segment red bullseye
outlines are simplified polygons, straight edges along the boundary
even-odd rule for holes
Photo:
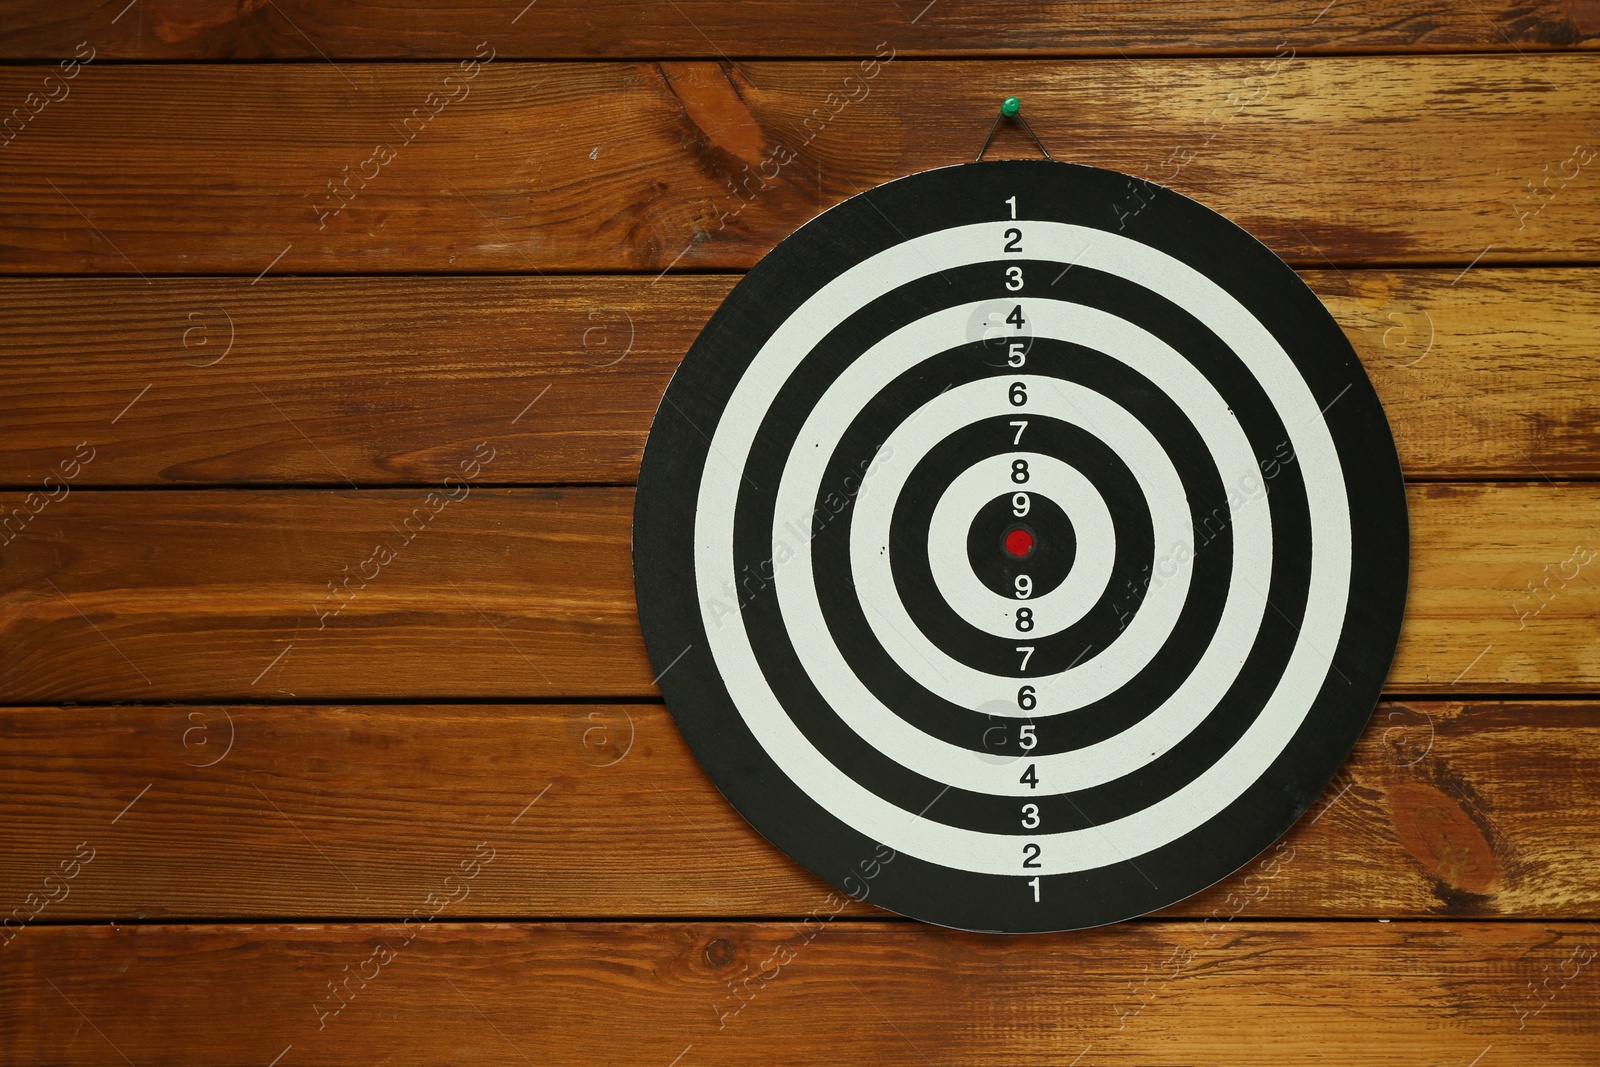
[[[1021,559],[1026,558],[1033,553],[1035,545],[1034,537],[1027,529],[1017,528],[1008,532],[1004,539],[1004,547],[1006,552],[1014,558]]]

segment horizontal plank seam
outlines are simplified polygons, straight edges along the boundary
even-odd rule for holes
[[[476,279],[522,278],[534,281],[544,277],[573,281],[608,279],[670,280],[680,278],[725,279],[733,283],[747,275],[747,270],[711,267],[678,269],[673,271],[589,268],[584,270],[427,272],[423,271],[293,272],[275,273],[269,281],[288,279],[340,280],[354,282],[403,280],[467,282]],[[1491,262],[1474,268],[1474,275],[1502,272],[1509,275],[1561,270],[1600,271],[1600,260],[1542,261],[1523,263]],[[0,276],[0,284],[14,280],[29,280],[73,284],[97,280],[142,280],[140,274],[110,271],[92,273],[8,272]],[[1459,270],[1465,261],[1455,260],[1398,262],[1391,266],[1375,260],[1341,268],[1347,274]],[[257,277],[255,272],[171,272],[154,275],[163,281],[220,281]],[[1324,259],[1301,269],[1305,273],[1328,275],[1331,270]]]
[[[342,482],[234,482],[201,484],[153,483],[73,485],[72,491],[83,493],[163,493],[186,494],[206,492],[393,492],[438,489],[440,481],[383,482],[363,479],[353,484]],[[1406,484],[1413,486],[1503,486],[1520,484],[1589,485],[1600,481],[1600,475],[1575,475],[1559,474],[1543,477],[1512,471],[1466,479],[1450,474],[1433,475],[1423,474],[1406,476]],[[498,481],[483,479],[473,483],[476,489],[531,490],[575,490],[636,489],[634,481]],[[26,493],[39,491],[38,482],[0,484],[0,493]]]
[[[598,696],[503,696],[353,697],[340,699],[325,697],[243,698],[228,697],[182,698],[144,701],[115,699],[54,702],[34,700],[13,702],[0,700],[0,713],[11,710],[86,711],[119,708],[156,710],[185,707],[229,707],[252,708],[296,707],[316,708],[525,706],[598,705],[621,706],[664,706],[664,698],[646,693]],[[1600,703],[1600,692],[1579,692],[1465,691],[1424,689],[1384,691],[1380,699],[1387,701],[1470,703],[1481,704]]]
[[[719,915],[537,916],[458,916],[433,926],[476,926],[499,925],[534,926],[569,924],[612,926],[633,924],[748,925],[797,922],[814,916],[814,911],[763,915]],[[270,924],[290,925],[361,926],[397,922],[409,917],[410,912],[387,915],[324,917],[293,915],[211,918],[83,918],[30,923],[27,929],[42,930],[105,926],[153,927],[213,926],[226,928]],[[1597,916],[1534,915],[1520,916],[1493,915],[1471,916],[1434,915],[1390,918],[1384,915],[1277,916],[1230,920],[1233,926],[1366,924],[1378,921],[1390,924],[1474,925],[1593,924]],[[840,913],[828,921],[858,925],[879,924],[939,930],[943,928],[889,913],[863,915]],[[1208,921],[1208,917],[1152,914],[1125,919],[1116,924],[1196,926]]]
[[[552,267],[548,269],[458,272],[403,269],[388,271],[366,269],[360,272],[322,271],[288,271],[276,273],[267,282],[289,279],[413,278],[434,280],[484,278],[564,279],[611,278],[667,279],[685,277],[742,277],[746,271],[727,267],[686,268],[672,270],[587,268],[575,271]],[[1476,258],[1463,255],[1457,259],[1421,260],[1371,258],[1331,260],[1321,255],[1315,257],[1281,256],[1294,270],[1302,272],[1391,272],[1459,269],[1479,262]],[[141,273],[109,271],[75,273],[16,271],[0,271],[0,280],[82,280],[87,279],[192,280],[257,278],[258,272],[168,272],[154,269]],[[1579,269],[1600,269],[1600,260],[1545,259],[1516,255],[1471,267],[1475,271],[1521,271]],[[952,158],[949,163],[965,162]]]
[[[1206,49],[1062,50],[1058,49],[976,48],[921,52],[911,49],[895,52],[895,63],[946,63],[980,60],[1050,61],[1071,60],[1117,61],[1143,59],[1159,61],[1253,59],[1277,54],[1280,45],[1265,45],[1259,48]],[[1296,58],[1334,59],[1401,57],[1440,58],[1524,57],[1591,53],[1600,45],[1600,35],[1590,35],[1575,43],[1528,41],[1516,44],[1417,46],[1376,45],[1369,49],[1322,48],[1314,44],[1296,51]],[[393,66],[446,65],[481,57],[465,51],[421,56],[355,56],[330,53],[326,56],[279,56],[238,59],[223,57],[136,57],[95,55],[95,66],[236,67],[316,66],[332,61],[348,66]],[[594,65],[675,62],[792,63],[853,62],[873,54],[865,48],[858,52],[820,53],[725,53],[720,50],[607,56],[576,54],[518,55],[508,51],[497,55],[494,62],[526,65],[550,63]],[[62,54],[48,57],[0,55],[0,69],[51,66],[71,57]]]
[[[89,487],[74,486],[72,491],[101,494],[122,493],[167,493],[187,495],[209,493],[309,493],[314,492],[377,493],[436,488],[437,481],[387,485],[358,485],[353,488],[347,483],[298,484],[294,483],[230,483],[211,485],[156,484],[112,485]],[[1407,484],[1424,484],[1430,487],[1457,487],[1469,489],[1477,486],[1492,485],[1496,487],[1558,485],[1563,482],[1584,485],[1600,479],[1588,477],[1565,477],[1554,479],[1524,474],[1493,478],[1471,478],[1447,477],[1427,480],[1407,479]],[[556,489],[587,491],[636,488],[636,482],[563,483],[542,483],[538,482],[475,483],[475,487],[519,491],[545,491]],[[0,487],[0,492],[24,492],[37,490],[37,484],[26,484],[13,489]]]
[[[608,705],[613,706],[664,705],[663,697],[648,694],[602,695],[600,696],[491,696],[423,698],[413,697],[364,697],[337,699],[321,697],[247,698],[180,698],[164,700],[123,700],[44,702],[36,700],[15,702],[0,700],[0,712],[17,709],[64,710],[80,709],[208,707],[217,706],[242,707],[390,707],[465,706]],[[1583,699],[1567,695],[1550,699]]]

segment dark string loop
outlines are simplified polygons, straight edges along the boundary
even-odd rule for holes
[[[1002,104],[1000,110],[974,162],[980,162],[1001,122],[1006,118],[1014,118],[1018,120],[1047,160],[1053,161],[1053,158],[1027,120],[1020,112],[1020,99],[1011,95]]]

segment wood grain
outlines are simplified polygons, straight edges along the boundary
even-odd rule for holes
[[[12,5],[0,58],[42,58],[69,54],[80,40],[92,40],[107,57],[148,59],[397,58],[461,58],[486,37],[507,54],[526,58],[788,56],[868,54],[883,39],[912,55],[1128,54],[1273,52],[1285,41],[1302,52],[1403,50],[1506,51],[1590,45],[1600,30],[1600,10],[1584,1],[1517,3],[1492,0],[1466,7],[1429,0],[1405,0],[1376,7],[1348,3],[1319,11],[1319,6],[1272,0],[1243,8],[1210,0],[1120,6],[1112,19],[1101,10],[1060,3],[1020,6],[989,0],[960,3],[866,4],[824,0],[800,5],[762,0],[683,0],[675,4],[596,3],[579,0],[544,0],[534,5],[451,2],[447,4],[348,2],[331,7],[301,0],[242,5],[213,0],[146,0],[122,16],[125,0],[22,1]]]
[[[97,491],[46,503],[0,554],[0,691],[14,704],[82,700],[320,700],[641,696],[655,693],[636,618],[629,555],[632,495],[627,489],[521,490],[478,488],[458,478],[449,489],[398,491]],[[1600,587],[1594,581],[1600,484],[1493,483],[1421,485],[1410,490],[1413,556],[1410,604],[1388,689],[1402,694],[1595,692],[1600,686]],[[0,493],[0,513],[14,518],[27,497]]]
[[[1027,99],[1033,128],[1064,157],[1162,182],[1228,215],[1295,264],[1591,263],[1600,252],[1600,182],[1594,181],[1593,61],[1586,54],[1471,57],[1120,60],[986,62],[478,63],[469,79],[460,65],[81,66],[65,98],[41,108],[0,152],[11,208],[0,220],[0,273],[176,273],[499,272],[745,268],[818,210],[893,176],[973,158],[998,99],[1012,91]],[[0,69],[0,100],[25,100],[42,86],[40,67]],[[994,153],[1037,155],[1021,130],[1002,129]]]
[[[31,921],[405,917],[482,837],[496,841],[495,873],[452,908],[452,917],[804,917],[824,902],[830,888],[778,852],[736,814],[702,772],[661,705],[564,705],[20,708],[0,712],[0,900],[21,902],[83,842],[95,856]],[[1451,917],[1581,918],[1600,910],[1600,846],[1589,831],[1600,815],[1600,704],[1408,703],[1381,704],[1349,762],[1293,832],[1239,874],[1164,912],[1218,923],[1238,918]],[[877,914],[870,897],[848,914]]]
[[[1383,402],[1408,479],[1592,478],[1600,475],[1600,293],[1583,271],[1383,271],[1309,272],[1306,277],[1347,332]]]
[[[422,3],[418,0],[14,0],[0,42],[0,416],[0,1059],[15,1064],[641,1063],[1108,1064],[1588,1065],[1600,1060],[1596,968],[1600,795],[1600,361],[1600,187],[1594,86],[1600,0],[1105,4],[726,0]],[[629,557],[632,484],[653,410],[682,353],[740,272],[817,211],[900,174],[973,158],[1000,98],[1015,92],[1055,155],[1160,182],[1230,216],[1299,268],[1347,331],[1383,399],[1411,482],[1413,588],[1386,701],[1331,786],[1283,841],[1236,875],[1153,918],[1070,935],[1003,939],[928,928],[836,894],[745,825],[705,777],[660,702],[637,629]],[[1005,126],[989,158],[1037,154],[1020,130]]]
[[[236,279],[0,279],[0,334],[8,338],[6,391],[0,397],[0,485],[30,489],[87,440],[97,452],[74,486],[297,484],[417,485],[455,474],[459,454],[491,431],[507,453],[483,474],[485,483],[631,484],[660,395],[680,359],[736,277],[688,276],[651,281],[643,277],[269,278],[254,287]],[[1600,477],[1600,287],[1590,269],[1477,269],[1470,271],[1310,271],[1305,275],[1345,328],[1384,401],[1409,479]]]
[[[392,925],[55,927],[16,940],[0,980],[0,1027],[17,1035],[10,1063],[262,1065],[401,1061],[505,1064],[838,1063],[845,1049],[853,1061],[886,1065],[1091,1063],[1113,1065],[1325,1062],[1348,1065],[1467,1064],[1490,1048],[1505,1061],[1587,1066],[1600,1052],[1592,928],[1582,923],[1234,923],[1209,932],[1193,923],[1144,922],[1067,935],[1001,938],[899,923],[755,923],[457,924],[447,912],[414,932]],[[1549,976],[1551,992],[1536,1001],[1528,988]],[[505,877],[495,861],[475,881]]]
[[[484,483],[632,483],[650,424],[671,373],[735,278],[694,276],[651,282],[639,277],[535,278],[270,278],[255,286],[230,279],[23,279],[0,279],[0,331],[10,339],[6,389],[0,399],[0,484],[35,483],[87,438],[98,451],[76,485],[305,483],[374,485],[436,482],[458,472],[459,455],[490,435],[503,452],[483,474]]]

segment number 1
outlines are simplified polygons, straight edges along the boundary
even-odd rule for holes
[[[1017,218],[1017,199],[1014,194],[1005,201],[1009,206],[1010,210],[1010,218],[1014,220]]]
[[[1033,901],[1036,903],[1040,902],[1040,877],[1036,876],[1029,880],[1027,884],[1032,887],[1033,893]]]

